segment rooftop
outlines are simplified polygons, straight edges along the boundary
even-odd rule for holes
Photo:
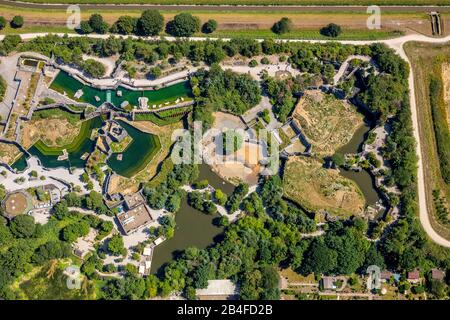
[[[236,286],[232,281],[227,279],[222,279],[224,280],[208,280],[208,284],[207,288],[203,289],[197,289],[195,293],[199,296],[227,296],[227,297],[236,295],[238,292],[238,290]]]
[[[141,203],[130,210],[124,212],[117,215],[119,221],[126,234],[130,233],[154,220],[153,219],[150,210],[145,203]]]
[[[443,280],[445,278],[445,274],[442,270],[438,269],[432,269],[431,272],[431,276],[433,280]]]
[[[137,193],[126,195],[124,197],[125,204],[128,209],[131,209],[136,206],[140,204],[145,203],[145,200],[141,193],[137,192]]]

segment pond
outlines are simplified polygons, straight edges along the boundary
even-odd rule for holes
[[[189,206],[186,197],[182,202],[181,208],[176,215],[176,227],[173,238],[167,240],[157,246],[154,252],[152,260],[151,272],[155,273],[159,271],[160,267],[177,257],[177,255],[190,246],[194,246],[202,249],[207,247],[220,239],[224,228],[214,225],[214,219],[218,218],[219,214],[213,215],[207,215]],[[219,188],[229,195],[235,189],[233,185],[221,179],[218,175],[213,172],[207,164],[202,164],[198,166],[200,171],[199,180],[208,179],[209,183],[215,188]]]
[[[98,107],[109,99],[112,104],[119,108],[124,101],[128,101],[131,105],[138,106],[138,97],[146,97],[150,100],[148,102],[149,106],[163,104],[168,101],[172,103],[180,97],[186,98],[192,96],[189,80],[156,90],[130,90],[120,86],[115,90],[103,90],[85,85],[64,71],[60,71],[52,83],[50,88],[61,93],[65,92],[70,98],[74,98],[75,93],[80,89],[84,92],[79,101],[81,102],[85,102]],[[117,96],[117,91],[122,91],[122,96]],[[96,95],[100,100],[98,101],[95,100]]]
[[[27,162],[27,158],[25,154],[23,153],[11,166],[11,168],[16,170],[18,172],[22,172],[26,169],[28,165]]]
[[[349,179],[353,180],[357,184],[364,196],[366,201],[366,205],[373,205],[380,199],[380,195],[375,185],[375,181],[369,172],[364,170],[357,172],[350,170],[345,170],[341,169],[341,175]],[[365,138],[367,133],[369,132],[371,128],[368,124],[363,124],[355,133],[350,141],[344,146],[340,148],[337,152],[344,154],[349,153],[356,153],[360,152]]]
[[[113,153],[107,161],[108,166],[115,172],[120,175],[127,177],[131,177],[145,168],[149,162],[159,150],[161,146],[158,136],[143,132],[123,121],[119,120],[120,125],[127,131],[128,135],[132,138],[132,142],[128,145],[122,154],[122,160],[118,160],[117,157],[118,153]]]
[[[93,152],[95,148],[95,141],[90,139],[92,130],[100,128],[103,122],[100,117],[95,117],[95,118],[84,121],[81,126],[79,135],[68,145],[57,147],[50,147],[40,140],[33,145],[28,151],[32,155],[37,157],[40,161],[42,166],[48,168],[64,167],[68,168],[72,167],[81,168],[85,167],[86,160],[81,159],[83,154]],[[59,161],[58,158],[62,153],[65,148],[69,155],[68,160]]]

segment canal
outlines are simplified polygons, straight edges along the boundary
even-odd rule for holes
[[[173,237],[165,241],[156,247],[152,259],[151,273],[156,273],[165,264],[171,261],[175,258],[184,250],[189,247],[194,246],[202,250],[220,239],[224,228],[215,225],[215,219],[219,218],[219,214],[213,215],[207,215],[189,206],[186,197],[182,202],[181,208],[176,215],[176,228]],[[229,196],[234,189],[234,186],[220,178],[217,174],[213,172],[207,164],[201,164],[199,167],[199,180],[207,179],[214,188],[219,188]]]
[[[139,97],[146,97],[149,99],[148,106],[163,104],[167,102],[173,103],[179,98],[192,97],[191,89],[189,81],[182,82],[156,90],[130,90],[120,86],[115,90],[102,90],[84,84],[74,78],[64,71],[60,71],[52,83],[50,88],[58,92],[63,93],[65,92],[69,97],[73,99],[76,92],[81,89],[83,91],[83,95],[78,99],[81,102],[85,102],[97,107],[106,102],[112,103],[115,107],[119,108],[124,101],[128,101],[130,105],[137,106]]]

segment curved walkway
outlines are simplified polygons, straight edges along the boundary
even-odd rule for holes
[[[415,91],[413,73],[411,65],[405,52],[402,46],[407,42],[412,41],[416,41],[439,44],[445,43],[450,41],[450,36],[443,38],[432,38],[422,35],[408,35],[392,39],[376,41],[359,41],[355,40],[341,41],[335,41],[343,44],[360,45],[378,43],[383,43],[396,51],[403,59],[407,61],[410,67],[409,81],[410,99],[410,105],[412,117],[413,131],[414,136],[417,142],[417,146],[416,150],[418,159],[418,191],[419,213],[420,222],[428,236],[436,243],[442,246],[450,248],[450,241],[439,235],[432,227],[426,202],[426,198],[424,176],[424,167],[421,154],[422,150],[419,133],[418,116],[415,95]],[[315,40],[292,39],[277,40],[283,42],[300,42],[323,43],[329,42],[333,40]],[[32,33],[20,35],[24,41],[47,35],[47,33]],[[89,35],[89,37],[106,39],[111,35]],[[190,40],[197,41],[205,41],[206,38],[191,37]],[[74,34],[70,34],[69,37],[78,37],[83,35]],[[167,40],[172,41],[177,40],[173,37],[166,37]],[[159,39],[159,37],[154,37],[146,39]],[[140,38],[135,36],[130,36],[134,38]],[[261,39],[255,39],[259,41],[264,41]],[[1,41],[4,36],[0,36]],[[230,39],[221,39],[227,41]],[[5,0],[0,0],[0,3]],[[58,34],[62,36],[65,34]]]

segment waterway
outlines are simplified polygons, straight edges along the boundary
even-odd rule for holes
[[[161,147],[158,136],[143,132],[123,121],[119,120],[120,125],[124,128],[132,139],[132,141],[121,154],[122,154],[122,160],[117,159],[118,154],[114,153],[111,155],[107,162],[108,166],[115,172],[120,175],[127,177],[132,177],[137,173],[144,169]]]
[[[66,93],[71,98],[75,100],[74,96],[77,91],[81,89],[83,91],[83,95],[77,101],[88,103],[94,106],[99,106],[105,102],[109,102],[119,109],[124,101],[128,101],[129,105],[137,106],[139,97],[146,97],[149,99],[148,104],[149,106],[163,104],[167,102],[174,103],[178,98],[192,97],[191,89],[189,81],[182,82],[156,90],[130,90],[120,86],[115,90],[102,90],[86,85],[74,78],[64,71],[60,71],[52,83],[50,88],[61,93]],[[122,92],[121,96],[118,95],[118,91]],[[99,98],[98,102],[95,97]]]
[[[223,229],[214,224],[214,220],[220,217],[218,214],[214,215],[207,215],[189,206],[186,199],[184,199],[180,209],[176,216],[176,229],[172,238],[165,241],[156,247],[153,255],[152,262],[151,272],[156,273],[165,264],[171,261],[185,249],[192,246],[202,249],[207,247],[220,239]],[[214,188],[219,188],[229,195],[234,190],[234,186],[220,178],[217,174],[213,172],[207,164],[201,164],[199,167],[199,180],[207,179]]]

